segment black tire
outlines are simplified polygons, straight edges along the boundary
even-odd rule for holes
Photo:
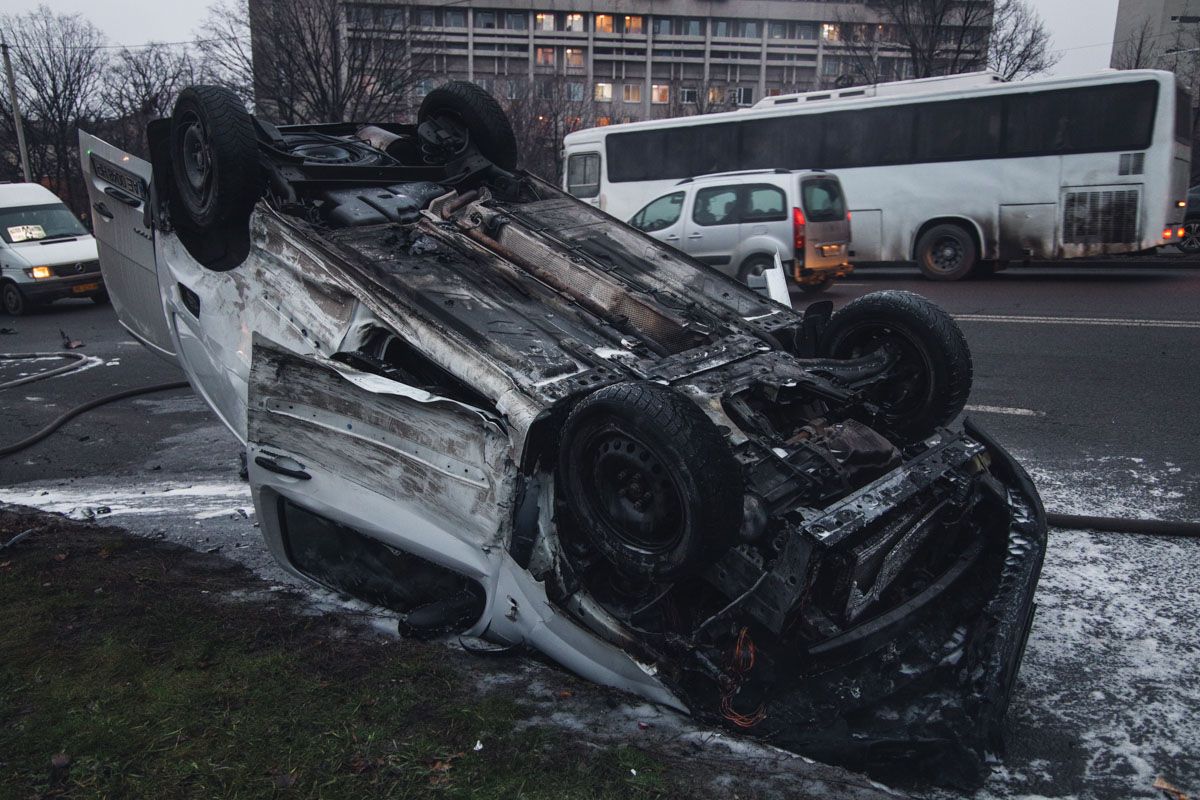
[[[961,226],[947,223],[934,226],[923,234],[918,241],[916,252],[917,261],[923,274],[931,280],[946,281],[956,281],[967,277],[975,269],[979,256],[978,249],[971,234]]]
[[[760,276],[774,265],[774,261],[771,257],[760,255],[747,257],[738,270],[738,280],[748,285],[750,277]]]
[[[829,289],[834,283],[834,278],[830,277],[826,277],[815,283],[802,283],[798,286],[804,294],[815,295],[823,292]]]
[[[1183,225],[1184,232],[1184,236],[1177,244],[1178,249],[1185,253],[1190,255],[1200,253],[1200,219],[1192,218],[1185,221]]]
[[[515,169],[518,161],[517,143],[509,119],[494,97],[474,83],[463,81],[452,81],[431,91],[423,100],[418,112],[418,123],[446,117],[465,127],[475,148],[493,164],[507,170]]]
[[[264,190],[254,122],[237,95],[222,86],[191,86],[181,92],[173,110],[171,121],[170,153],[173,175],[176,227],[193,235],[182,237],[192,255],[210,268],[221,270],[233,268],[225,251],[241,249],[241,242],[219,247],[213,245],[214,238],[248,238],[248,223],[252,209]]]
[[[7,282],[0,286],[0,303],[7,314],[14,317],[22,316],[29,311],[29,304],[20,289],[15,283]]]
[[[742,471],[718,428],[691,400],[662,385],[631,381],[602,388],[582,400],[567,418],[560,439],[557,486],[564,504],[598,553],[624,575],[661,580],[677,578],[703,566],[729,547],[741,526],[744,504]]]
[[[872,398],[884,408],[885,422],[890,432],[908,443],[923,440],[960,413],[966,404],[972,385],[973,364],[966,339],[958,325],[943,309],[920,295],[902,291],[882,291],[864,295],[835,312],[820,341],[821,356],[846,359],[867,355],[883,347],[891,349],[898,358],[891,377]]]

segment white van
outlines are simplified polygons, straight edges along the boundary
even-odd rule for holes
[[[89,297],[98,303],[108,303],[108,298],[100,270],[96,241],[83,225],[56,195],[41,185],[30,183],[0,184],[0,304],[8,315],[20,316],[33,305],[47,303],[66,297]]]
[[[853,271],[848,259],[851,236],[850,217],[838,178],[824,171],[792,171],[779,169],[716,174],[681,180],[672,189],[649,202],[629,220],[631,225],[748,284],[771,266],[777,253],[796,283],[806,292],[815,293],[828,288],[834,280]]]

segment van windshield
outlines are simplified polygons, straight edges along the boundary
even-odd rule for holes
[[[7,244],[87,235],[87,231],[81,223],[62,202],[42,205],[0,208],[0,235]]]
[[[839,183],[835,180],[830,178],[815,178],[804,181],[802,185],[803,204],[806,217],[811,222],[831,222],[845,219],[846,210],[844,200]]]

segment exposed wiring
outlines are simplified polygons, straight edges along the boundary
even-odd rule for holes
[[[742,627],[735,643],[729,670],[726,674],[728,680],[722,688],[720,704],[720,711],[724,717],[740,728],[747,729],[754,727],[764,720],[767,716],[765,705],[760,704],[758,708],[750,714],[744,714],[733,708],[733,700],[740,690],[754,666],[756,658],[756,648],[746,627]]]

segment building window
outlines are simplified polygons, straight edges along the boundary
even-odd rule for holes
[[[453,28],[466,28],[466,12],[462,9],[447,9],[443,11],[443,21],[444,27]]]
[[[770,22],[768,26],[768,37],[772,39],[782,39],[787,38],[787,24],[783,22]]]
[[[660,84],[653,84],[651,90],[651,100],[652,104],[665,104],[669,102],[670,96],[670,90],[668,85]]]
[[[603,14],[595,15],[594,24],[594,29],[596,32],[609,33],[614,33],[614,19],[612,15]]]
[[[584,21],[584,15],[579,13],[570,13],[566,15],[566,23],[565,30],[570,31],[581,32],[585,30]]]
[[[429,94],[434,89],[434,81],[431,79],[425,79],[418,82],[415,92],[417,98],[422,98]]]
[[[642,100],[642,88],[641,84],[625,84],[623,87],[623,101],[627,103],[640,103]]]
[[[522,97],[521,84],[515,80],[511,80],[507,82],[506,91],[506,98],[509,100],[516,100]]]
[[[730,21],[725,19],[716,19],[712,21],[712,35],[715,37],[728,37],[732,35]]]
[[[644,32],[643,27],[643,16],[638,16],[626,15],[624,18],[624,33],[641,34]]]
[[[484,29],[496,29],[496,14],[492,11],[474,10],[474,24],[475,28]]]
[[[652,19],[651,26],[652,33],[656,36],[670,35],[672,32],[672,20],[668,17],[657,16]]]
[[[753,105],[754,101],[754,89],[751,87],[737,87],[735,93],[735,101],[738,106],[746,106]]]
[[[609,126],[611,123],[611,118],[608,116],[600,116],[596,118],[596,126],[601,127]]]
[[[742,38],[760,38],[760,30],[758,21],[741,21],[738,25],[738,36]]]
[[[823,40],[830,41],[840,41],[841,37],[840,25],[832,23],[825,23],[821,25],[821,35]]]
[[[554,66],[556,62],[555,55],[555,49],[551,47],[537,47],[535,55],[535,61],[538,66]]]
[[[571,67],[584,67],[584,51],[579,48],[566,48],[564,52],[566,66]]]
[[[550,31],[556,30],[556,22],[554,13],[536,13],[534,25],[535,30]]]
[[[805,23],[795,23],[793,38],[804,40],[815,40],[817,37],[817,30],[815,24]]]
[[[584,88],[584,84],[580,82],[570,82],[566,84],[566,96],[568,101],[573,102],[583,102],[585,93]]]
[[[766,97],[774,97],[782,95],[782,89],[778,87],[771,87],[766,90]]]
[[[528,27],[528,17],[526,13],[522,12],[507,12],[505,15],[505,28],[511,30],[526,30]]]
[[[681,88],[678,95],[680,103],[687,105],[693,105],[697,103],[698,97],[698,90],[695,88]]]
[[[431,8],[421,8],[416,10],[416,24],[421,27],[433,27],[436,25],[435,14],[435,10]]]
[[[829,77],[840,75],[840,64],[837,58],[826,56],[822,63],[822,75]]]
[[[723,89],[717,86],[713,86],[708,89],[707,96],[707,101],[709,105],[717,105],[723,102]]]
[[[611,102],[613,97],[613,83],[597,82],[594,88],[594,100],[598,102]]]
[[[679,24],[672,26],[677,29],[676,32],[682,35],[699,37],[704,35],[702,24],[702,20],[698,18],[686,18],[676,21]]]

